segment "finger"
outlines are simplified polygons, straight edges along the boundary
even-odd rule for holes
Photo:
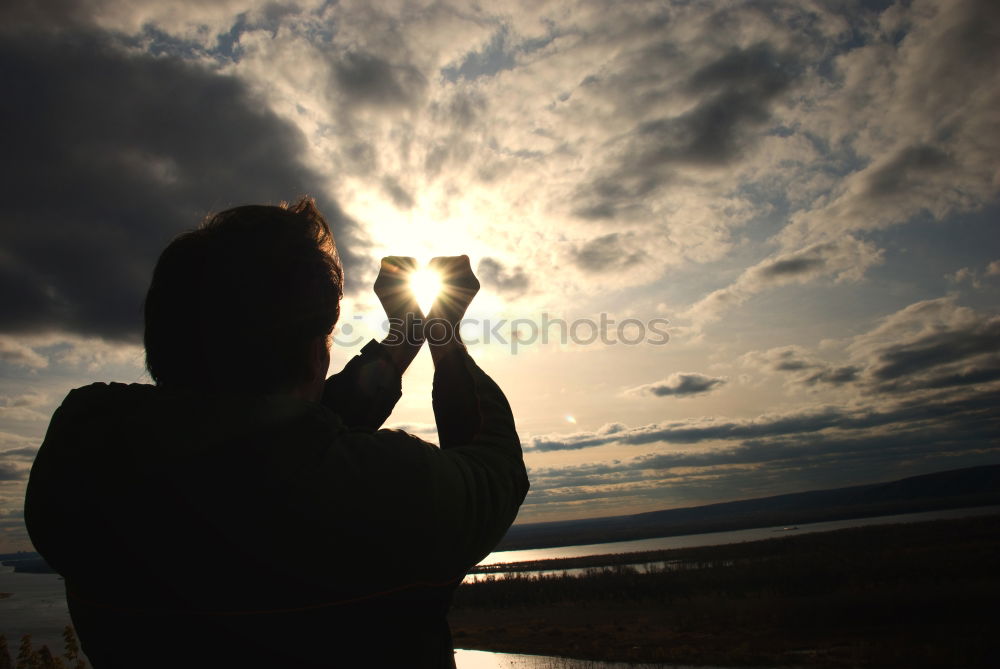
[[[391,256],[393,262],[401,269],[407,272],[411,272],[417,269],[418,264],[416,258],[407,256]]]
[[[467,255],[459,256],[441,256],[432,258],[428,266],[441,274],[443,279],[458,276],[468,275],[472,273],[470,261]]]
[[[409,273],[415,270],[417,266],[416,258],[403,256],[389,256],[382,258],[381,264],[381,270],[391,273]]]

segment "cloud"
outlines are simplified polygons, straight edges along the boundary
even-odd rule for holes
[[[746,48],[734,48],[692,74],[685,87],[689,92],[703,96],[697,107],[677,117],[652,121],[637,127],[635,137],[646,148],[635,163],[636,167],[647,167],[672,162],[711,166],[726,163],[739,157],[749,139],[749,130],[766,122],[770,117],[769,105],[775,97],[787,91],[800,67],[792,54],[778,52],[770,43],[762,42]]]
[[[726,382],[724,378],[707,376],[699,373],[678,373],[671,374],[667,379],[629,389],[626,393],[631,394],[661,397],[669,396],[686,397],[703,394],[710,391]]]
[[[947,153],[934,146],[919,144],[903,148],[887,162],[880,165],[866,174],[864,195],[871,198],[878,198],[910,191],[922,185],[931,178],[952,166],[953,162]]]
[[[0,462],[0,481],[18,481],[23,480],[27,477],[28,469],[19,467],[11,463],[4,462]]]
[[[0,160],[3,225],[0,234],[5,253],[0,261],[0,330],[11,332],[66,331],[134,341],[141,329],[141,302],[156,256],[175,234],[196,224],[207,212],[247,202],[275,202],[307,193],[317,196],[341,243],[341,256],[351,271],[365,247],[355,224],[340,212],[320,177],[305,165],[306,141],[300,130],[267,109],[242,81],[197,64],[125,50],[104,34],[79,30],[72,39],[42,31],[0,33],[0,56],[5,64],[6,94],[0,104],[0,122],[19,131],[10,135]]]
[[[954,272],[945,275],[945,279],[954,284],[959,284],[967,283],[975,289],[982,289],[993,277],[1000,276],[1000,259],[989,263],[981,271],[975,268],[967,267],[962,267]]]
[[[976,272],[970,268],[966,267],[963,267],[950,274],[946,274],[945,278],[952,283],[959,284],[967,282],[971,284],[975,288],[979,288],[983,286]]]
[[[351,104],[370,105],[393,108],[412,105],[419,101],[428,83],[418,69],[408,65],[393,65],[376,55],[362,52],[348,52],[339,58],[333,68],[337,88]]]
[[[783,346],[761,351],[754,351],[743,355],[739,361],[742,365],[774,372],[790,373],[790,377],[794,383],[810,386],[821,384],[839,386],[857,381],[861,370],[859,366],[850,364],[844,365],[834,365],[811,355],[801,346]]]
[[[10,458],[27,460],[29,461],[33,460],[38,450],[38,446],[25,446],[25,447],[0,451],[0,459]]]
[[[993,318],[971,330],[936,333],[907,342],[887,346],[877,351],[877,363],[871,371],[872,376],[880,381],[889,381],[912,375],[937,367],[984,355],[995,355],[998,351],[998,341],[1000,341],[1000,318]]]
[[[7,453],[9,455],[22,455],[29,450],[33,454],[37,449],[40,439],[35,439],[23,436],[23,435],[6,432],[0,432],[0,451]]]
[[[905,8],[897,5],[882,12],[874,22],[864,17],[851,28],[862,43],[846,50],[838,44],[826,63],[808,62],[807,68],[830,69],[830,76],[812,76],[797,92],[804,104],[790,106],[780,114],[785,128],[811,137],[821,148],[810,162],[791,155],[784,164],[798,174],[797,180],[785,182],[774,169],[768,170],[769,180],[793,187],[818,171],[834,177],[824,187],[791,207],[776,234],[769,241],[779,247],[771,256],[741,274],[735,281],[695,302],[687,313],[697,327],[722,316],[727,310],[792,278],[804,282],[824,278],[857,279],[881,260],[881,251],[866,239],[868,231],[905,224],[922,215],[942,220],[956,213],[974,211],[994,201],[1000,182],[996,157],[1000,152],[1000,138],[993,119],[1000,102],[1000,90],[989,62],[1000,53],[995,28],[999,17],[997,4],[972,0],[953,2],[918,1]],[[846,243],[855,247],[857,262],[853,270],[834,267],[823,251]]]
[[[760,416],[753,419],[728,420],[713,418],[650,424],[631,428],[609,435],[590,432],[582,432],[570,435],[535,436],[524,447],[532,451],[576,450],[613,444],[642,445],[655,443],[672,444],[691,444],[715,441],[748,440],[794,435],[799,436],[831,430],[868,430],[888,425],[904,426],[932,421],[936,424],[951,424],[965,420],[981,421],[988,416],[991,407],[1000,397],[1000,389],[956,398],[945,395],[910,399],[880,408],[827,406],[810,407],[782,414]],[[993,418],[987,420],[992,429],[1000,427]]]
[[[17,336],[0,336],[0,360],[15,365],[35,370],[47,368],[50,364],[88,370],[117,366],[142,367],[144,363],[144,350],[140,344],[106,340],[100,337],[59,334],[33,334]]]
[[[30,347],[10,337],[0,336],[0,360],[5,363],[23,367],[38,369],[47,367],[49,363],[48,359],[38,353]]]
[[[477,266],[476,274],[482,283],[502,295],[510,297],[516,297],[526,292],[531,284],[530,279],[522,267],[517,267],[507,270],[502,263],[494,258],[484,257]]]
[[[467,236],[491,258],[514,257],[529,277],[552,266],[551,247],[573,264],[552,286],[553,293],[576,299],[587,291],[592,272],[602,272],[617,286],[653,284],[671,266],[721,261],[737,243],[756,246],[745,257],[760,258],[760,243],[773,250],[755,278],[712,295],[694,313],[709,319],[784,281],[848,277],[814,246],[850,237],[865,244],[861,231],[907,221],[924,209],[936,215],[978,207],[995,192],[996,170],[989,119],[997,97],[988,58],[996,49],[988,28],[996,11],[986,2],[918,2],[909,7],[728,3],[664,3],[638,11],[625,4],[594,12],[587,3],[389,5],[315,2],[135,3],[110,1],[56,4],[49,11],[5,10],[37,22],[56,21],[101,42],[125,45],[133,62],[159,61],[139,78],[204,97],[212,82],[230,81],[232,94],[222,109],[245,107],[242,117],[226,120],[233,133],[277,140],[261,149],[283,175],[299,157],[293,188],[268,187],[262,158],[246,191],[288,199],[289,191],[310,190],[373,218],[394,216],[473,217]],[[203,164],[200,181],[216,185],[221,168],[212,152],[189,161],[139,137],[133,152],[105,152],[133,168],[114,175],[130,181],[162,182],[171,190]],[[148,88],[117,76],[104,60],[92,58],[78,67],[109,74],[94,81],[116,118],[143,118],[129,102]],[[206,194],[184,198],[192,205],[156,223],[160,241],[121,239],[120,246],[141,247],[134,266],[141,267],[172,232],[218,203]],[[70,289],[38,281],[45,271],[33,260],[9,279],[28,304],[45,305]],[[362,250],[356,226],[344,220],[343,246]],[[168,116],[190,123],[193,111],[167,99]],[[81,135],[94,135],[86,113],[95,103],[66,99],[83,109]],[[534,229],[531,237],[507,231],[512,214]],[[101,289],[141,285],[136,267],[127,275]],[[197,107],[203,125],[212,126],[220,104]],[[110,320],[65,309],[57,320]],[[878,261],[861,252],[856,277]],[[299,140],[285,140],[281,125],[299,127]],[[129,314],[112,313],[118,331],[125,331]],[[134,289],[113,303],[133,303],[139,290]],[[147,197],[134,182],[121,189]]]
[[[488,43],[481,50],[467,53],[460,64],[443,68],[442,73],[448,80],[453,81],[462,79],[469,80],[492,76],[502,71],[511,69],[517,64],[510,41],[510,31],[508,26],[501,26],[494,34]]]
[[[725,311],[745,302],[753,296],[776,286],[807,282],[820,278],[828,278],[835,282],[856,281],[861,279],[868,268],[883,261],[883,252],[871,243],[847,236],[835,241],[814,244],[803,248],[769,257],[743,271],[738,278],[727,286],[713,291],[696,302],[684,312],[684,316],[692,320],[697,328],[721,317]]]
[[[849,346],[854,356],[868,360],[864,379],[880,392],[906,392],[923,389],[981,384],[1000,379],[1000,316],[992,316],[958,305],[954,296],[915,303],[887,317],[872,331],[856,338]]]
[[[774,494],[774,485],[780,480],[785,490],[822,489],[856,484],[860,481],[889,480],[903,476],[994,462],[1000,457],[1000,443],[996,438],[999,419],[984,402],[966,406],[970,413],[949,414],[949,419],[892,423],[876,429],[846,431],[842,430],[757,437],[714,447],[683,448],[663,448],[627,459],[530,468],[532,486],[522,512],[524,519],[569,512],[574,503],[593,501],[607,513],[634,513],[636,509],[668,508],[749,498]]]
[[[810,352],[802,346],[785,346],[744,354],[740,360],[741,365],[765,371],[785,374],[793,384],[812,386],[826,384],[837,386],[851,384],[869,394],[910,393],[926,390],[987,384],[1000,379],[1000,317],[958,305],[955,296],[913,303],[885,317],[871,330],[841,342],[827,342],[844,348],[849,359],[841,363],[832,363]]]
[[[645,253],[640,249],[633,250],[630,243],[630,234],[617,232],[598,237],[580,245],[572,251],[572,259],[575,265],[586,272],[607,272],[616,270],[629,269],[634,270],[636,265],[644,259]]]
[[[830,98],[831,110],[842,116],[826,128],[835,130],[866,163],[845,177],[840,188],[811,209],[796,213],[780,237],[786,243],[795,244],[904,223],[923,211],[940,220],[952,213],[978,209],[995,197],[998,187],[996,155],[1000,147],[1000,139],[992,119],[1000,98],[991,63],[1000,53],[995,27],[1000,16],[997,4],[978,0],[935,2],[915,2],[905,13],[899,6],[883,14],[881,28],[872,34],[870,43],[835,59],[840,86]],[[811,126],[819,118],[800,119]]]
[[[37,392],[29,392],[14,396],[0,396],[0,402],[2,402],[3,406],[10,407],[26,408],[30,409],[45,405],[48,400],[47,395]]]
[[[398,209],[412,209],[415,203],[413,196],[400,185],[396,179],[387,176],[383,178],[383,189]]]
[[[611,169],[600,168],[589,182],[579,186],[574,214],[584,219],[615,219],[627,213],[648,213],[648,202],[659,190],[684,181],[684,171],[724,167],[744,157],[759,136],[757,131],[771,119],[770,106],[777,97],[786,93],[801,68],[791,54],[780,52],[766,41],[743,48],[732,48],[700,66],[687,79],[670,83],[670,77],[664,77],[665,89],[649,96],[655,99],[671,94],[690,103],[680,110],[667,109],[669,114],[651,115],[609,142]],[[683,56],[675,49],[654,41],[640,58],[646,67],[683,68]],[[617,73],[613,78],[591,76],[580,85],[594,89],[596,93],[624,88],[629,82],[650,78],[650,70]],[[644,104],[641,95],[636,101],[635,90],[628,92],[628,99]],[[646,97],[650,111],[659,107]]]

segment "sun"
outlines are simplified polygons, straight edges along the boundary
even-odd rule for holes
[[[429,311],[435,299],[441,291],[442,286],[441,277],[437,272],[425,267],[415,270],[410,276],[409,281],[410,287],[419,305],[425,314]]]

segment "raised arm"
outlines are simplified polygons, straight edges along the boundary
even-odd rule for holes
[[[472,270],[467,256],[439,257],[431,260],[430,267],[439,273],[442,286],[441,291],[431,308],[426,325],[426,333],[435,368],[433,402],[440,446],[446,448],[469,443],[481,426],[481,416],[472,378],[466,366],[468,355],[460,336],[460,324],[472,300],[479,291],[480,285]]]
[[[424,339],[422,325],[424,315],[408,283],[409,277],[416,268],[416,261],[413,257],[390,256],[382,259],[380,270],[374,285],[374,290],[382,305],[389,322],[389,331],[382,343],[401,376],[421,349]]]
[[[417,354],[423,342],[421,324],[423,320],[422,311],[407,284],[407,277],[416,267],[415,258],[392,256],[382,259],[374,290],[382,305],[389,322],[389,332],[381,343],[371,340],[345,367],[343,371],[326,380],[322,403],[335,411],[349,427],[362,427],[377,429],[385,422],[401,395],[401,377]]]
[[[461,570],[467,568],[492,551],[515,518],[529,486],[520,443],[509,403],[497,384],[472,360],[460,338],[459,324],[480,286],[466,256],[432,259],[431,266],[441,274],[443,288],[428,317],[426,334],[435,366],[433,404],[441,449],[449,465],[441,468],[441,478],[435,489],[437,496],[437,514],[452,534],[445,543],[455,547],[455,566]]]

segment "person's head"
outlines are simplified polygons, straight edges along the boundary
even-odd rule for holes
[[[215,391],[232,389],[266,393],[289,392],[314,396],[321,389],[329,361],[329,338],[338,318],[344,276],[330,228],[311,198],[304,198],[292,206],[241,206],[210,216],[197,228],[180,235],[163,251],[157,263],[144,305],[146,366],[154,381],[161,387]]]

